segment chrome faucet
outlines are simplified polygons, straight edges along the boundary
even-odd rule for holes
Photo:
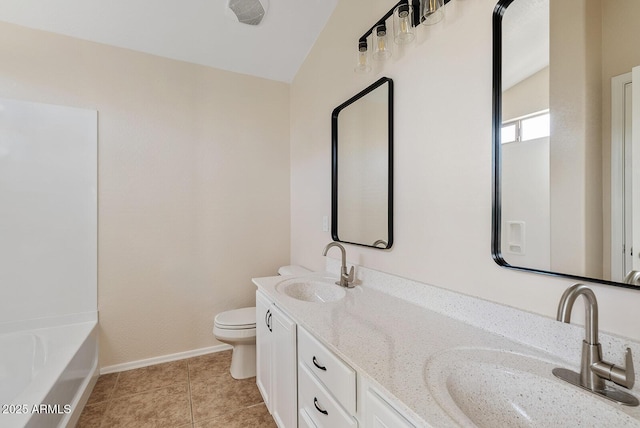
[[[629,389],[633,387],[635,379],[631,349],[627,347],[625,355],[625,369],[621,368],[603,360],[601,346],[598,339],[598,307],[596,297],[592,290],[583,284],[575,284],[567,289],[561,297],[557,314],[557,320],[566,323],[570,323],[571,312],[576,299],[582,295],[585,301],[585,338],[582,345],[582,353],[580,374],[561,368],[553,369],[553,374],[566,381],[623,404],[636,406],[640,403],[635,397],[620,390],[605,387],[605,380],[610,380],[617,384]]]
[[[325,256],[330,248],[334,246],[339,248],[341,252],[341,264],[342,262],[340,280],[336,282],[336,284],[347,288],[353,288],[354,274],[354,266],[351,267],[350,271],[347,271],[346,260],[346,252],[344,248],[340,243],[336,242],[332,242],[327,244],[323,251],[323,256]]]

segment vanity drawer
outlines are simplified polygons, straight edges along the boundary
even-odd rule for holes
[[[313,373],[336,398],[346,410],[352,414],[356,414],[356,372],[323,345],[308,332],[301,327],[298,328],[298,359],[302,363]]]
[[[320,428],[357,428],[357,423],[356,419],[348,414],[320,382],[316,378],[305,364],[299,362],[298,369],[298,403],[300,416],[308,416],[312,425],[307,421],[303,421],[302,426],[306,424]]]

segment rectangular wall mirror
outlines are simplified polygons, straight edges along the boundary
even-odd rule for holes
[[[494,161],[492,254],[497,263],[506,267],[640,289],[640,137],[640,50],[637,45],[640,35],[640,0],[501,0],[494,10],[494,69],[493,80],[494,102]]]
[[[332,200],[331,231],[333,240],[348,243],[383,249],[391,248],[393,240],[393,83],[391,79],[383,77],[333,110],[332,117]]]

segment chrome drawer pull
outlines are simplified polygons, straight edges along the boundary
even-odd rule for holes
[[[316,409],[316,410],[325,415],[328,415],[328,411],[325,410],[320,408],[318,404],[318,401],[316,397],[314,397],[314,405]]]
[[[312,361],[315,366],[319,369],[325,371],[327,370],[326,367],[319,365],[319,364],[315,356],[314,355]]]

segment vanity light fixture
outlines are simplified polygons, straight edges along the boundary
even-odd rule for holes
[[[354,72],[361,73],[368,73],[371,69],[368,57],[368,38],[372,35],[373,49],[372,57],[377,60],[383,60],[391,56],[386,21],[393,16],[393,39],[395,43],[401,45],[411,43],[415,38],[415,27],[421,24],[426,25],[431,25],[441,21],[444,15],[442,7],[451,0],[401,0],[392,8],[366,32],[358,40],[357,63]]]

